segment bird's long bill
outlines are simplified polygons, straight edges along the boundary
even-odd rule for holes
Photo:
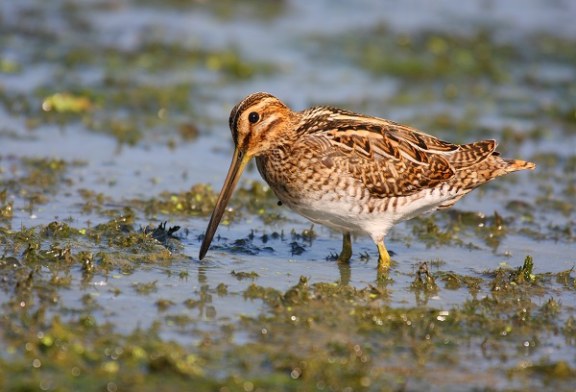
[[[208,225],[200,250],[199,259],[202,260],[207,252],[217,228],[220,222],[228,202],[244,169],[250,158],[247,154],[240,152],[236,147],[229,170],[222,189],[220,193]]]

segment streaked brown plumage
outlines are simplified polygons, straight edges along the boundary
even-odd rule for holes
[[[380,268],[389,268],[390,257],[383,243],[384,237],[394,224],[434,210],[449,207],[474,188],[499,176],[515,171],[535,168],[532,162],[502,159],[495,150],[496,141],[487,140],[461,145],[449,143],[406,126],[387,120],[329,107],[315,107],[299,112],[292,111],[278,99],[267,93],[255,93],[247,97],[234,107],[230,116],[229,123],[235,145],[233,160],[206,232],[200,251],[200,260],[205,256],[228,201],[245,166],[252,157],[256,157],[257,166],[262,176],[280,200],[286,205],[312,221],[340,231],[344,234],[343,248],[339,261],[348,261],[351,255],[350,233],[369,234],[378,247]]]

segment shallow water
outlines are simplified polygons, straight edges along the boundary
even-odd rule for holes
[[[37,337],[56,336],[52,320],[59,317],[71,331],[79,319],[113,331],[118,347],[140,330],[162,343],[175,342],[185,358],[197,356],[202,369],[184,367],[174,359],[176,373],[204,383],[204,387],[237,390],[316,388],[338,390],[420,389],[425,385],[437,390],[565,388],[576,375],[576,355],[572,321],[576,317],[574,273],[576,258],[575,214],[576,182],[576,28],[571,21],[576,9],[574,2],[449,2],[318,2],[294,1],[233,3],[62,1],[49,3],[31,0],[0,4],[0,191],[6,190],[5,200],[0,197],[1,256],[3,279],[0,300],[4,308],[5,370],[19,374],[35,360],[53,361],[52,368],[38,367],[34,377],[5,381],[10,388],[68,389],[74,384],[112,389],[132,384],[129,359],[115,367],[92,356],[80,368],[83,375],[93,367],[105,373],[99,385],[62,375],[70,364],[46,349],[22,349]],[[537,162],[537,171],[504,177],[473,192],[449,211],[396,226],[386,241],[395,261],[388,277],[377,277],[375,247],[368,238],[354,238],[354,255],[349,267],[339,267],[329,257],[340,250],[340,235],[316,226],[312,241],[305,235],[312,225],[276,203],[265,185],[257,195],[251,187],[260,178],[253,166],[243,177],[244,198],[232,203],[230,225],[221,225],[206,260],[197,260],[199,246],[212,204],[198,195],[201,213],[155,208],[153,203],[182,197],[195,184],[209,184],[218,192],[226,173],[232,151],[227,115],[236,102],[253,91],[270,91],[297,110],[316,104],[336,105],[408,123],[450,141],[465,142],[485,138],[498,139],[503,155]],[[441,340],[426,346],[435,335],[423,327],[400,338],[379,333],[353,317],[384,309],[417,312],[419,320],[431,311],[456,326],[469,308],[495,299],[502,312],[484,329],[466,321],[459,332],[447,328]],[[514,281],[504,291],[517,305],[499,297],[495,277],[499,268],[519,269],[527,256],[533,257],[536,280],[526,287]],[[141,228],[163,222],[180,227],[170,252],[140,236]],[[431,289],[414,288],[420,263],[426,262],[438,285]],[[338,343],[358,354],[357,345],[371,352],[371,360],[349,363]],[[122,216],[133,222],[106,235],[97,228]],[[80,233],[67,236],[45,232],[51,222],[66,224]],[[449,286],[448,273],[477,280],[479,287]],[[51,110],[45,110],[57,93],[70,93],[72,104]],[[41,253],[53,247],[70,249],[74,261]],[[316,370],[340,360],[347,375]],[[275,302],[273,294],[253,293],[268,288],[284,294],[282,306]],[[27,271],[34,271],[34,281],[20,302]],[[249,365],[241,363],[245,356],[265,359]],[[295,291],[305,296],[293,303],[289,296]],[[305,314],[311,321],[304,327],[297,322]],[[439,369],[448,375],[443,381],[434,376]],[[528,312],[533,324],[518,322]],[[329,313],[330,307],[343,312],[341,318]],[[279,335],[263,333],[270,324]],[[292,353],[291,342],[291,338],[302,351]],[[95,339],[77,332],[79,341]],[[37,236],[20,234],[31,227]],[[509,322],[501,334],[499,322]],[[156,370],[152,359],[144,365]],[[475,378],[475,368],[486,380]],[[27,325],[29,334],[17,332]]]

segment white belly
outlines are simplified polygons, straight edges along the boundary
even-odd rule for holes
[[[341,232],[348,232],[368,235],[376,242],[382,241],[393,225],[420,215],[435,211],[440,205],[453,197],[440,189],[424,190],[417,194],[405,197],[392,198],[387,200],[383,199],[366,198],[362,199],[328,193],[306,193],[306,200],[283,199],[281,194],[276,194],[281,201],[296,212],[315,223],[320,224]],[[375,206],[370,210],[368,204],[372,202]]]

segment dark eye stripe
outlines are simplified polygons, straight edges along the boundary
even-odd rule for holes
[[[241,114],[248,108],[258,102],[266,98],[275,98],[274,96],[268,93],[260,92],[259,93],[255,93],[247,97],[242,101],[237,104],[232,110],[230,114],[229,121],[229,126],[232,132],[237,128],[238,121]]]

